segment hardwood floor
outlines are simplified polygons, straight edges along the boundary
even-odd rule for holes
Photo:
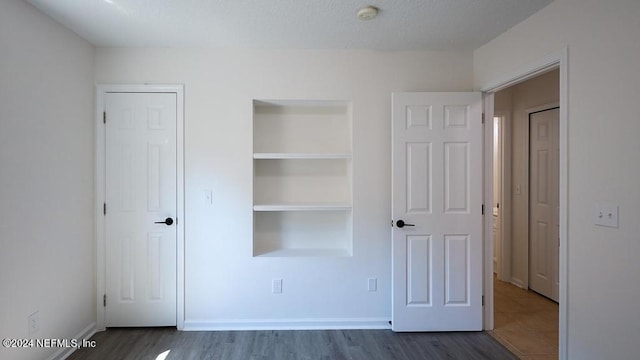
[[[222,332],[183,332],[170,328],[113,328],[96,334],[91,338],[97,342],[97,347],[93,349],[86,348],[78,350],[67,359],[136,359],[163,360],[161,354],[166,355],[166,359],[222,359],[226,360],[241,359],[281,359],[361,359],[365,360],[384,359],[431,359],[496,360],[517,358],[485,332],[457,333],[395,333],[389,330],[252,331]]]
[[[494,330],[488,332],[493,336],[521,359],[526,360],[554,360],[558,358],[558,304],[534,292],[521,289],[511,284],[494,279]]]

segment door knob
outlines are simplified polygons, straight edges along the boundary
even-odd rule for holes
[[[156,222],[154,223],[156,224],[165,224],[169,226],[173,224],[174,222],[175,221],[171,218],[170,217],[166,218],[164,221]]]
[[[398,228],[402,228],[406,226],[416,226],[413,224],[409,224],[402,220],[397,220],[396,223],[396,225]]]

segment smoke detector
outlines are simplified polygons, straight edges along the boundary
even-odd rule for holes
[[[357,15],[357,17],[361,20],[370,20],[376,17],[378,13],[379,9],[373,6],[367,6],[358,10]]]

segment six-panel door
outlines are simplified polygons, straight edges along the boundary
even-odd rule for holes
[[[105,97],[106,117],[106,205],[105,228],[106,250],[106,297],[105,326],[176,326],[176,221],[176,172],[176,93],[107,93]]]
[[[558,302],[559,288],[558,266],[559,262],[559,141],[559,109],[555,108],[530,114],[530,153],[529,240],[529,287],[533,290]]]
[[[482,330],[482,152],[481,93],[476,93],[393,93],[392,216],[396,224],[392,231],[392,327],[394,331],[452,331]],[[413,226],[398,227],[398,219]]]

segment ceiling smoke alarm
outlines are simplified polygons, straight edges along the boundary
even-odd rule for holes
[[[379,9],[373,6],[366,6],[357,11],[357,15],[360,20],[370,20],[376,17],[378,13]]]

